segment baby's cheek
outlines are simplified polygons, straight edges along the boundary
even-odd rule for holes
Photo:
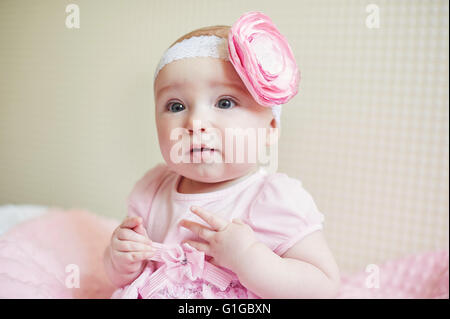
[[[167,139],[161,138],[159,140],[159,144],[161,152],[164,158],[166,158],[166,154],[170,153],[170,149],[171,147],[170,143],[167,142]]]
[[[163,155],[163,156],[166,154],[170,154],[171,151],[178,143],[181,147],[181,139],[178,135],[178,137],[175,136],[176,140],[171,140],[171,131],[166,129],[161,128],[158,132],[158,136],[160,148]]]

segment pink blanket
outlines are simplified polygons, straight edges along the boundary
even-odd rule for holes
[[[0,298],[109,298],[115,288],[108,280],[103,268],[102,256],[105,248],[108,244],[113,229],[118,225],[119,221],[99,216],[86,211],[75,210],[65,211],[53,209],[44,215],[20,224],[14,227],[0,238]],[[338,298],[449,298],[449,259],[448,250],[441,250],[413,255],[390,261],[378,266],[373,265],[355,274],[342,274],[342,286]]]

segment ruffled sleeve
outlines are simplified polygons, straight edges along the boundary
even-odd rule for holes
[[[247,222],[255,232],[258,239],[269,247],[277,254],[281,256],[296,243],[308,235],[315,231],[323,228],[324,215],[318,209],[312,197],[303,187],[301,181],[290,177],[282,173],[276,173],[268,176],[254,202],[250,210]]]
[[[153,199],[165,175],[169,172],[166,164],[159,164],[154,167],[145,173],[143,177],[137,181],[127,199],[127,206],[128,216],[139,216],[143,218],[144,225],[148,225],[149,215],[150,210]]]

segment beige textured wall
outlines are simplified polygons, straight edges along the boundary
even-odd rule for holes
[[[300,179],[326,217],[326,235],[342,269],[350,271],[394,257],[427,250],[448,247],[448,162],[449,158],[448,43],[448,1],[271,1],[265,0],[191,1],[43,1],[1,0],[0,5],[0,204],[36,204],[88,209],[99,214],[121,217],[125,214],[125,199],[134,183],[148,169],[161,161],[153,115],[152,80],[154,69],[164,49],[181,35],[195,28],[216,24],[232,24],[244,11],[259,10],[269,15],[290,42],[301,70],[300,93],[284,108],[279,170]],[[81,29],[65,28],[65,6],[70,3],[79,4]],[[376,3],[380,10],[380,29],[371,29],[366,26],[366,5]]]

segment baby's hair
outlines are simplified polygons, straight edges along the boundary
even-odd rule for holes
[[[192,31],[184,35],[178,39],[173,43],[169,46],[171,47],[177,43],[195,36],[209,36],[214,35],[221,38],[228,39],[228,35],[229,31],[231,28],[231,26],[223,25],[218,25],[214,26],[209,26],[200,28]]]

